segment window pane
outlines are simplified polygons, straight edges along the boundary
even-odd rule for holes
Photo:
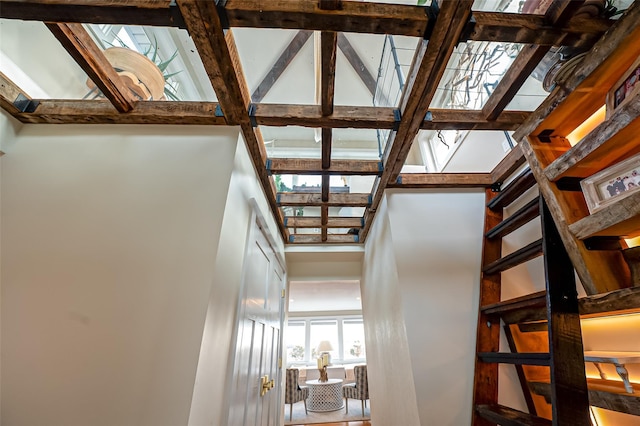
[[[305,321],[289,321],[286,332],[286,339],[287,361],[290,363],[294,361],[304,361],[305,349]]]
[[[311,360],[315,359],[320,355],[317,349],[320,342],[326,340],[330,342],[333,349],[330,353],[332,357],[337,356],[338,346],[338,335],[337,320],[316,320],[311,321],[310,332]]]
[[[343,323],[343,327],[344,359],[347,360],[362,359],[366,357],[365,352],[363,320],[345,320]]]

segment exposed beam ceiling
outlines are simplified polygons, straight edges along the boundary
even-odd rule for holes
[[[529,112],[503,110],[551,46],[591,47],[612,24],[608,19],[572,17],[582,2],[564,0],[555,2],[545,14],[521,14],[471,11],[473,0],[441,1],[441,8],[342,0],[229,0],[222,2],[191,0],[106,0],[102,1],[32,0],[0,0],[0,18],[43,21],[108,100],[34,99],[0,72],[0,106],[24,123],[231,125],[239,126],[266,197],[285,241],[295,244],[333,244],[362,243],[369,232],[376,210],[387,188],[483,188],[502,181],[526,161],[519,147],[515,147],[490,173],[400,173],[419,130],[514,130],[526,121],[536,123]],[[140,100],[133,96],[80,23],[161,26],[187,28],[219,102],[164,102]],[[418,45],[398,107],[335,105],[337,50],[341,52],[373,98],[377,82],[345,34],[350,32],[403,35],[418,38]],[[454,48],[462,40],[527,43],[482,110],[429,109]],[[315,105],[261,103],[308,41],[314,31],[320,31],[318,97]],[[298,29],[279,54],[251,95],[234,39],[232,27]],[[296,126],[321,129],[320,158],[268,158],[260,126]],[[335,159],[333,129],[384,129],[389,135],[381,160]],[[306,192],[278,192],[273,175],[320,175],[322,183]],[[330,176],[359,176],[376,178],[371,193],[338,193],[330,185]],[[338,207],[365,208],[363,217],[338,217],[335,212]],[[318,216],[285,216],[282,209],[308,207]]]

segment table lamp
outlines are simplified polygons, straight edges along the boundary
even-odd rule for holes
[[[331,365],[331,356],[330,352],[333,351],[333,348],[330,341],[326,340],[323,340],[318,344],[317,351],[321,356],[326,354],[328,358],[328,365]]]

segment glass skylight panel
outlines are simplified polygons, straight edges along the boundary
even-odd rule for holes
[[[414,37],[393,36],[389,35],[384,37],[384,43],[381,50],[376,80],[377,82],[374,100],[375,106],[386,106],[397,107],[398,105],[407,80],[417,45],[420,40]]]
[[[289,104],[315,104],[315,67],[313,34],[306,36],[304,31],[279,29],[234,28],[233,33],[243,70],[253,102]],[[278,74],[273,72],[279,70]]]
[[[527,78],[527,79],[514,98],[507,106],[504,110],[509,110],[532,111],[536,110],[549,94],[550,93],[544,90],[541,82],[532,75]]]
[[[453,52],[430,107],[435,108],[477,110],[482,109],[490,94],[500,81],[517,56],[523,45],[516,43],[488,42],[469,41],[465,43],[460,43]]]
[[[194,43],[186,30],[175,28],[97,24],[85,25],[98,45],[103,49],[108,60],[112,62],[122,75],[134,94],[141,99],[177,101],[216,101],[217,98]]]
[[[334,104],[341,105],[374,106],[373,100],[376,89],[378,71],[385,35],[348,33],[338,33],[338,44],[336,63]]]
[[[294,175],[285,174],[281,175],[274,175],[274,179],[276,184],[276,188],[278,192],[321,193],[322,177],[321,175]],[[343,193],[354,192],[349,190],[348,181],[349,176],[344,177],[336,175],[332,175],[330,178],[330,186],[331,192],[335,193],[338,192]]]
[[[386,139],[378,141],[378,135],[375,129],[360,129],[342,128],[340,129],[333,129],[332,138],[332,159],[356,159],[367,160],[380,159],[386,143]]]
[[[285,126],[281,127],[275,126],[260,126],[268,156],[274,158],[321,158],[321,133],[318,129],[294,126]]]
[[[27,21],[0,19],[0,71],[29,96],[35,99],[82,99],[90,90],[93,83],[61,44],[43,23]]]
[[[544,10],[539,10],[542,6],[544,9],[546,3],[539,0],[475,0],[472,7],[472,11],[494,12],[517,13],[527,13],[544,14]]]

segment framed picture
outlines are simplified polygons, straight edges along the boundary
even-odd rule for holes
[[[640,153],[599,172],[581,181],[582,190],[590,213],[593,213],[618,200],[629,196],[640,188]]]
[[[607,93],[606,100],[606,118],[609,119],[616,109],[627,103],[635,95],[640,91],[640,57],[633,64],[613,86],[611,90]]]

